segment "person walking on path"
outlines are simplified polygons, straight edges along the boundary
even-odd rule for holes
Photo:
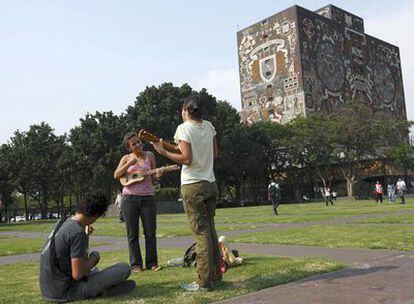
[[[383,187],[382,185],[378,180],[375,185],[374,191],[375,197],[375,199],[376,203],[381,202],[379,203],[383,203]]]
[[[116,196],[114,204],[115,206],[119,211],[119,222],[122,223],[124,222],[124,218],[123,218],[121,209],[122,197],[122,190],[119,190]]]
[[[268,199],[272,202],[272,206],[274,215],[278,215],[278,213],[277,209],[279,205],[279,200],[280,188],[278,182],[277,184],[275,180],[272,180],[270,184],[268,186]]]
[[[100,254],[95,251],[88,253],[89,236],[93,231],[92,224],[105,213],[108,207],[108,201],[104,195],[98,193],[86,195],[85,199],[81,202],[75,215],[69,218],[61,219],[54,227],[41,252],[39,280],[41,294],[45,300],[56,302],[76,301],[96,297],[102,294],[111,295],[114,291],[127,292],[132,291],[135,287],[135,281],[126,281],[130,274],[130,269],[128,263],[118,263],[101,271],[97,270],[96,266],[100,259]]]
[[[190,95],[184,102],[181,112],[183,123],[178,126],[175,133],[174,140],[178,144],[177,148],[182,153],[175,153],[165,150],[162,145],[162,140],[156,143],[152,143],[158,153],[182,165],[181,174],[181,195],[185,211],[193,234],[197,241],[196,250],[196,265],[198,277],[197,281],[180,286],[187,291],[202,291],[209,290],[222,280],[221,263],[221,258],[214,219],[218,195],[218,190],[213,169],[214,160],[217,156],[217,144],[215,127],[209,122],[202,119],[201,103],[197,95]]]
[[[334,205],[331,194],[331,191],[329,187],[327,187],[323,189],[323,194],[325,198],[326,207],[327,205],[328,207],[328,203],[331,203],[332,207]]]
[[[154,271],[160,270],[158,263],[156,236],[156,205],[153,198],[154,194],[153,176],[149,175],[142,181],[134,183],[124,187],[122,191],[121,212],[126,224],[129,253],[130,264],[132,272],[140,272],[144,270],[139,241],[139,219],[141,219],[145,238],[145,268]],[[124,155],[121,159],[117,168],[114,173],[114,178],[119,179],[124,176],[127,172],[142,171],[144,172],[156,168],[155,158],[153,153],[142,149],[142,142],[138,137],[136,133],[130,132],[124,136],[124,144],[131,153]]]
[[[396,184],[397,193],[400,198],[400,204],[405,204],[405,194],[406,190],[407,190],[405,181],[400,178],[399,178]]]
[[[389,182],[387,186],[387,193],[390,205],[391,203],[392,205],[395,201],[395,190],[396,192],[395,186],[391,183],[393,182]]]

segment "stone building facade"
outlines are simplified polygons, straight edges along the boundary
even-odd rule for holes
[[[332,5],[329,5],[313,12],[298,6],[291,7],[242,30],[237,33],[242,110],[240,114],[243,121],[250,123],[269,120],[281,123],[287,122],[298,116],[305,116],[311,112],[324,110],[329,111],[351,100],[371,105],[375,110],[382,111],[395,118],[406,119],[406,111],[402,77],[400,56],[398,47],[366,34],[364,30],[363,19]]]

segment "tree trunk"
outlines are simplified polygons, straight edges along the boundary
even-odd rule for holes
[[[353,197],[354,195],[354,186],[356,182],[354,177],[346,177],[347,185],[347,191],[348,197]]]
[[[24,201],[25,215],[26,221],[29,220],[28,208],[27,203],[27,194],[25,190],[24,193]]]

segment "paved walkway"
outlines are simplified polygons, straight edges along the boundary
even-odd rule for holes
[[[414,252],[385,250],[353,249],[336,249],[318,247],[259,244],[234,243],[229,245],[243,253],[262,254],[295,257],[324,257],[345,263],[350,266],[346,269],[331,273],[315,276],[288,284],[269,288],[243,296],[216,303],[227,304],[242,304],[247,303],[260,304],[275,303],[304,304],[341,303],[364,304],[378,303],[385,304],[397,303],[402,304],[414,303]],[[226,235],[267,231],[313,225],[321,225],[349,223],[355,220],[387,216],[387,214],[370,214],[353,216],[325,221],[304,223],[286,223],[270,224],[259,228],[225,232]],[[93,248],[100,251],[110,251],[126,249],[126,238],[120,237],[91,236],[91,241],[108,243],[110,244]],[[193,241],[192,237],[176,237],[157,240],[159,248],[187,248]],[[0,265],[28,261],[38,261],[39,253],[0,257]],[[45,238],[48,234],[42,233],[14,232],[1,232],[0,235],[9,235],[26,238]],[[413,210],[406,210],[399,213],[413,213]]]

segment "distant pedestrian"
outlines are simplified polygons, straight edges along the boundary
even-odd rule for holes
[[[272,202],[272,206],[274,215],[278,215],[277,207],[279,206],[280,200],[279,201],[280,195],[280,188],[278,183],[274,180],[272,180],[270,184],[268,186],[268,199]]]
[[[407,190],[405,181],[400,178],[399,178],[396,184],[397,194],[400,198],[400,204],[405,204],[405,194],[406,190]]]
[[[122,198],[122,190],[119,190],[116,197],[114,204],[119,210],[119,222],[122,223],[124,222],[124,218],[123,217],[121,208]]]
[[[331,194],[331,191],[329,187],[327,187],[323,189],[323,194],[325,198],[326,207],[327,205],[328,207],[328,203],[331,203],[331,205],[334,205]]]
[[[338,195],[336,191],[335,190],[331,188],[330,190],[331,194],[331,198],[332,202],[336,202],[337,195]]]
[[[389,182],[387,186],[387,196],[388,194],[389,203],[392,204],[395,202],[395,195],[396,189],[394,185],[390,182]]]
[[[375,199],[376,203],[381,202],[379,203],[383,203],[383,187],[382,185],[378,180],[375,185],[374,191],[375,197]]]

